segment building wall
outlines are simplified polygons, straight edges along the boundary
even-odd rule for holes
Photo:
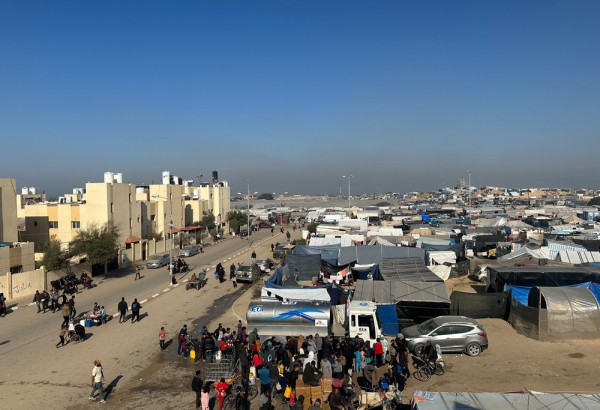
[[[0,242],[18,242],[17,221],[17,211],[16,188],[16,180],[11,178],[0,179]]]
[[[0,274],[0,292],[9,300],[17,299],[25,297],[32,297],[38,289],[40,291],[46,289],[46,273],[44,269],[40,269],[36,270],[32,269],[30,270],[15,274]]]
[[[22,240],[32,241],[37,245],[42,245],[50,236],[54,236],[60,240],[63,247],[68,247],[69,243],[77,236],[79,229],[84,227],[81,217],[81,209],[86,205],[80,205],[76,204],[34,204],[25,206],[25,231],[22,231],[21,236]],[[80,222],[80,228],[74,228],[72,222]],[[58,228],[50,228],[50,221],[55,227],[58,223]]]
[[[215,217],[215,223],[220,224],[225,232],[228,232],[227,214],[230,209],[230,187],[211,186],[203,186],[199,188],[200,200],[208,200],[208,212],[212,212]]]
[[[11,268],[16,270],[23,271],[33,270],[35,267],[34,243],[19,243],[13,247],[0,247],[0,276],[11,271]]]
[[[155,204],[156,208],[155,220],[156,224],[154,227],[155,232],[167,234],[169,229],[169,223],[172,219],[174,228],[181,228],[185,227],[185,200],[183,196],[186,192],[186,187],[179,185],[168,185],[157,184],[149,186],[150,194],[150,200]],[[159,197],[154,197],[155,194]]]
[[[32,217],[25,216],[25,230],[20,233],[22,242],[33,242],[37,248],[39,247],[49,240],[49,225],[47,216],[30,216]]]

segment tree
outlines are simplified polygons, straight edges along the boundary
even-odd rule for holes
[[[589,205],[592,206],[600,206],[600,197],[594,197],[589,201]]]
[[[69,257],[68,252],[64,251],[61,247],[61,242],[56,236],[51,236],[49,240],[42,245],[40,251],[45,254],[42,259],[41,264],[48,270],[57,270],[67,266],[67,261]]]
[[[163,238],[163,233],[161,232],[155,232],[151,231],[147,233],[146,239],[150,240],[154,240],[157,242],[161,241]]]
[[[273,200],[274,198],[272,194],[268,193],[263,193],[257,197],[259,198],[257,199],[266,200]]]
[[[292,242],[295,245],[306,245],[306,239],[297,239]]]
[[[314,223],[310,223],[307,227],[307,229],[310,233],[315,234],[316,234],[317,226],[320,224],[316,222],[312,222]]]
[[[227,214],[227,219],[231,228],[238,234],[241,226],[246,225],[248,220],[248,216],[247,212],[239,210],[233,209],[235,210],[230,210]]]
[[[106,274],[108,263],[115,259],[118,246],[119,231],[117,227],[111,224],[106,224],[99,226],[95,224],[90,224],[87,229],[81,229],[75,238],[71,243],[71,252],[74,254],[86,254],[91,264],[104,264]]]

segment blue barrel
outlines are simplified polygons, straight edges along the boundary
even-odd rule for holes
[[[92,319],[87,319],[85,323],[85,326],[88,327],[92,327]]]

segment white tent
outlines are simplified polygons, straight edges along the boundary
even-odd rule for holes
[[[427,261],[429,266],[438,265],[442,265],[445,263],[456,264],[456,253],[453,251],[428,251],[427,256],[428,260]]]

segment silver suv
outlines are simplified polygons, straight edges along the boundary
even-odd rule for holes
[[[257,264],[249,264],[245,263],[247,264],[242,264],[238,266],[236,273],[236,282],[252,282],[255,277],[260,277],[261,273],[260,269]]]
[[[159,268],[168,264],[169,262],[169,254],[166,254],[162,255],[155,255],[150,258],[147,262],[146,264],[147,268],[151,269],[154,268]]]
[[[477,356],[484,350],[488,348],[488,343],[487,334],[484,328],[478,324],[476,320],[462,316],[442,316],[430,319],[418,325],[405,328],[401,332],[404,336],[408,344],[409,349],[417,355],[429,339],[433,345],[439,344],[442,352],[464,352],[470,356]]]

